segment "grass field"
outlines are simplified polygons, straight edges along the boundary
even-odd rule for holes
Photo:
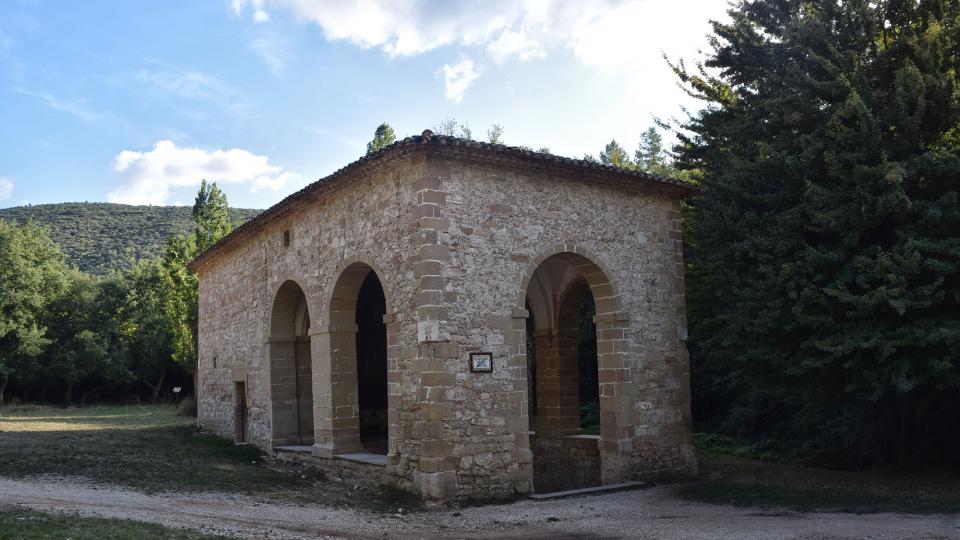
[[[114,540],[200,540],[225,538],[227,537],[204,535],[191,531],[164,527],[156,525],[126,520],[98,518],[64,514],[50,514],[10,507],[0,507],[0,540],[17,540],[21,539],[44,540],[48,539],[97,540],[108,538]]]
[[[920,473],[894,473],[878,471],[840,471],[763,461],[719,452],[715,449],[697,448],[700,467],[700,481],[681,488],[681,495],[691,500],[710,503],[773,508],[784,508],[800,511],[840,511],[858,513],[893,512],[914,513],[960,513],[960,471],[927,471]]]
[[[204,433],[194,426],[195,419],[176,416],[173,405],[101,406],[66,409],[42,406],[0,407],[0,476],[19,478],[37,475],[56,475],[130,487],[146,491],[211,491],[247,494],[289,501],[361,506],[375,510],[395,508],[399,504],[412,509],[418,506],[412,498],[391,489],[368,485],[360,489],[326,480],[322,472],[267,462],[263,453],[253,446],[239,446],[219,437]]]
[[[34,406],[0,407],[0,476],[20,478],[38,475],[56,475],[130,487],[146,491],[212,491],[247,494],[273,499],[297,502],[311,502],[385,510],[399,506],[416,510],[420,503],[406,493],[375,486],[358,486],[326,480],[320,472],[268,462],[257,448],[239,445],[197,430],[193,419],[176,416],[174,406],[155,406],[102,406],[68,409]],[[743,506],[776,507],[803,511],[834,510],[856,512],[960,513],[960,471],[938,471],[921,474],[886,474],[868,471],[844,472],[756,460],[726,452],[714,445],[705,445],[698,450],[701,471],[700,480],[679,486],[682,497],[702,502]]]

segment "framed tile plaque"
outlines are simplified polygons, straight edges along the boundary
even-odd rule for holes
[[[493,357],[492,353],[484,352],[477,352],[475,353],[470,353],[470,370],[473,372],[492,372],[493,368]]]

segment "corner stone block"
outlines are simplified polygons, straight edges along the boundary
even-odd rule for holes
[[[457,492],[456,471],[447,471],[430,473],[418,472],[414,472],[414,483],[423,498],[431,500],[442,500],[454,496]]]

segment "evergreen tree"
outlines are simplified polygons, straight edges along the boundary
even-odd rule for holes
[[[783,447],[829,457],[846,464],[863,464],[879,458],[902,464],[938,456],[956,460],[957,430],[947,420],[960,414],[960,103],[957,75],[960,46],[960,3],[953,0],[854,0],[850,2],[740,1],[731,11],[731,23],[714,23],[713,51],[701,68],[690,71],[681,63],[674,68],[688,90],[708,105],[687,123],[678,148],[678,166],[700,171],[703,194],[690,208],[688,223],[688,297],[697,417],[734,434],[777,439]]]
[[[212,246],[232,230],[227,211],[228,205],[226,196],[214,183],[209,186],[203,180],[193,210],[195,225],[195,234],[191,236],[170,237],[162,260],[165,310],[170,329],[172,358],[189,373],[195,374],[197,359],[197,339],[198,281],[196,276],[185,267],[189,261]]]
[[[193,207],[193,216],[195,224],[195,234],[196,246],[199,252],[205,251],[221,238],[230,232],[232,228],[229,218],[227,200],[226,196],[218,187],[215,182],[208,185],[206,180],[202,180],[201,187],[195,199],[195,203]]]
[[[623,168],[633,168],[634,165],[626,151],[616,140],[611,140],[600,154],[600,162],[606,165],[610,165]]]
[[[663,146],[662,138],[655,127],[651,127],[641,135],[637,151],[635,153],[635,161],[638,168],[646,172],[663,175],[669,171],[667,155]]]
[[[367,154],[373,153],[395,142],[396,138],[393,128],[388,123],[382,123],[377,127],[373,138],[367,145]]]

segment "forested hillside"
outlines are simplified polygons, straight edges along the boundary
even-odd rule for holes
[[[77,266],[82,271],[102,275],[113,269],[121,270],[129,268],[133,260],[140,258],[151,258],[161,254],[167,238],[171,236],[191,231],[194,225],[190,206],[139,206],[105,203],[62,203],[17,207],[0,209],[0,219],[10,220],[20,224],[32,217],[35,222],[48,228],[52,240],[61,246],[69,264]],[[245,222],[261,211],[253,209],[230,209],[230,220],[235,224]]]

